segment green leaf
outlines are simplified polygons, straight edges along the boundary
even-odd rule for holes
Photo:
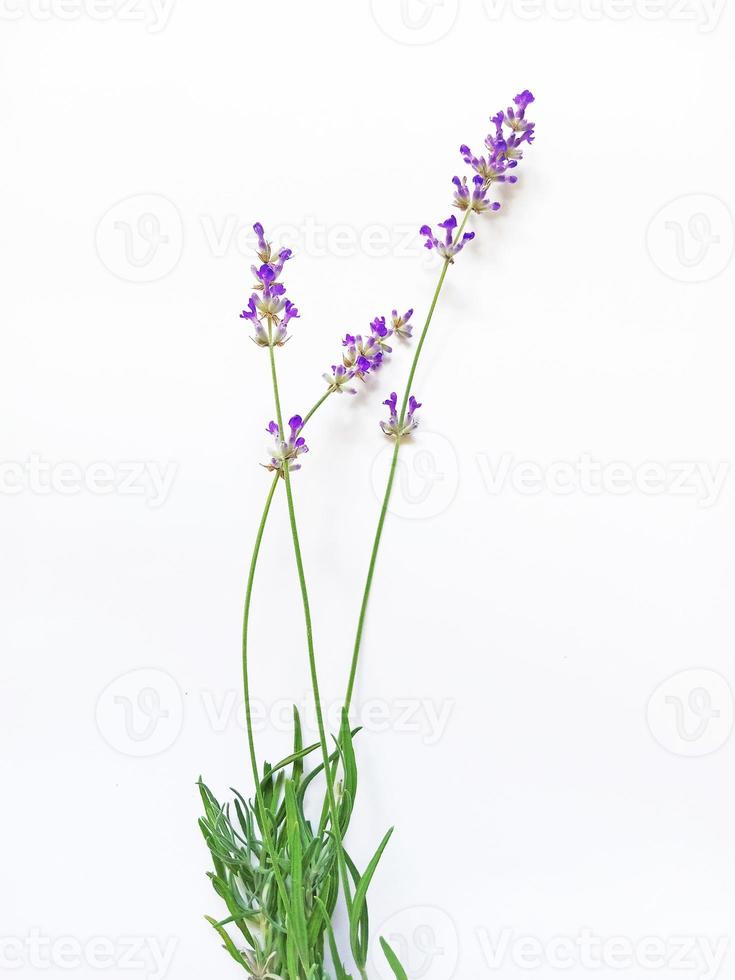
[[[206,919],[218,933],[223,940],[224,948],[229,952],[233,959],[241,965],[244,969],[248,969],[247,965],[231,938],[224,928],[220,926],[216,920],[208,916],[205,916]]]
[[[357,768],[348,716],[346,711],[343,707],[342,714],[340,732],[340,743],[342,754],[345,778],[345,786],[349,791],[353,800],[355,799],[357,788]]]
[[[294,750],[293,754],[295,757],[293,762],[292,775],[293,781],[297,786],[304,772],[303,758],[300,754],[303,749],[303,741],[301,721],[297,706],[293,705],[294,729]]]
[[[287,930],[286,935],[286,955],[289,977],[298,978],[300,974],[298,963],[298,959],[296,947],[296,940],[294,934],[291,930]]]
[[[323,918],[324,923],[327,933],[331,956],[336,973],[336,980],[352,980],[352,976],[346,973],[344,966],[341,960],[329,914],[322,900],[317,896],[316,901]]]
[[[363,917],[366,906],[367,891],[371,882],[378,864],[392,834],[394,828],[391,828],[384,837],[360,879],[357,885],[350,916],[350,944],[355,960],[360,968],[364,968],[367,960],[368,946],[368,930],[366,921]]]
[[[293,785],[290,780],[286,784],[287,836],[290,857],[291,887],[289,919],[290,929],[305,970],[309,968],[308,940],[303,881],[303,858],[301,828],[297,810]]]
[[[380,943],[387,960],[397,980],[408,980],[407,975],[396,954],[385,939],[381,937]]]

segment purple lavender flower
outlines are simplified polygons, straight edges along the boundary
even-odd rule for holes
[[[266,430],[274,438],[275,446],[269,463],[263,464],[265,468],[272,472],[278,471],[280,476],[284,477],[285,471],[292,472],[301,468],[301,464],[296,462],[298,456],[309,451],[304,438],[299,433],[303,425],[303,420],[301,416],[295,414],[289,421],[290,434],[287,440],[282,439],[278,424],[274,421],[270,422]]]
[[[292,257],[291,249],[281,249],[274,258],[271,246],[265,239],[262,225],[257,223],[253,226],[258,238],[258,256],[263,263],[257,268],[254,264],[251,268],[256,280],[254,287],[256,291],[250,296],[247,308],[239,315],[252,323],[254,334],[252,338],[257,345],[262,347],[281,346],[288,340],[287,328],[290,321],[299,316],[298,310],[292,301],[285,298],[286,288],[283,284],[277,281],[286,261]]]
[[[506,115],[507,124],[515,131],[525,132],[531,130],[535,127],[534,123],[528,122],[525,118],[525,111],[528,106],[536,100],[533,95],[529,90],[525,90],[514,98],[514,103],[517,108],[514,112],[513,107],[508,108]]]
[[[355,375],[353,371],[346,368],[343,363],[338,365],[332,365],[332,371],[331,375],[327,373],[323,374],[323,378],[329,384],[329,391],[339,393],[346,392],[350,394],[357,394],[357,389],[348,385]]]
[[[393,332],[392,327],[386,327],[386,318],[384,317],[376,317],[371,323],[371,336],[369,340],[373,348],[377,348],[378,353],[382,355],[392,353],[392,348],[387,344],[387,340]]]
[[[461,179],[455,175],[452,181],[455,185],[454,200],[456,207],[463,211],[470,210],[476,213],[480,213],[490,210],[495,211],[500,210],[500,202],[491,202],[486,195],[487,186],[481,175],[477,174],[473,177],[473,187],[471,192],[466,177]]]
[[[413,313],[412,308],[401,316],[393,309],[390,324],[386,323],[386,316],[377,316],[370,322],[370,334],[346,334],[342,342],[342,365],[332,365],[331,372],[323,375],[329,386],[330,391],[356,393],[356,389],[348,385],[354,379],[365,380],[366,376],[380,367],[386,357],[392,353],[392,348],[388,342],[391,336],[395,335],[405,340],[411,337],[411,327],[408,322]]]
[[[257,236],[258,244],[256,250],[258,257],[263,264],[269,264],[277,266],[280,261],[279,273],[284,262],[292,256],[291,249],[281,249],[278,253],[278,259],[273,262],[273,252],[271,244],[266,241],[262,224],[257,222],[252,226]]]
[[[467,145],[462,145],[460,149],[464,162],[473,168],[477,173],[488,185],[496,182],[501,183],[505,182],[514,183],[518,180],[515,175],[506,173],[508,169],[514,169],[510,162],[492,155],[488,157],[474,155]]]
[[[475,238],[475,232],[464,233],[460,239],[454,242],[454,232],[457,226],[457,220],[453,215],[437,226],[445,230],[445,241],[439,240],[428,225],[421,226],[420,234],[426,238],[425,247],[429,249],[436,249],[439,255],[446,260],[453,263],[453,257],[461,251],[467,242]]]
[[[405,436],[418,426],[418,421],[415,417],[416,410],[422,406],[418,403],[415,397],[411,394],[408,404],[408,409],[403,424],[400,423],[397,410],[397,392],[392,392],[389,397],[382,404],[389,408],[389,421],[380,421],[380,425],[385,435],[396,437]]]
[[[343,341],[343,364],[346,369],[352,372],[352,376],[362,379],[371,371],[377,369],[383,361],[385,355],[391,353],[392,349],[387,343],[387,338],[392,334],[392,329],[386,327],[385,318],[381,317],[374,320],[371,324],[371,333],[367,336],[347,334]]]
[[[406,311],[403,315],[399,316],[397,310],[393,309],[391,317],[391,327],[394,335],[405,340],[412,338],[412,326],[409,322],[413,314],[413,308]]]
[[[534,97],[530,91],[526,90],[514,98],[515,108],[510,107],[495,114],[490,120],[495,126],[495,132],[486,136],[485,145],[489,152],[489,156],[475,156],[467,145],[463,144],[460,149],[464,161],[473,168],[486,184],[497,182],[515,183],[518,177],[508,172],[515,169],[522,158],[522,146],[524,142],[530,145],[533,141],[535,124],[526,119],[525,114],[527,107],[534,101]],[[506,136],[504,126],[511,132]]]
[[[275,260],[265,263],[259,267],[251,264],[251,269],[256,281],[253,287],[257,290],[263,289],[266,284],[263,277],[264,271],[268,277],[268,282],[274,282],[278,277],[282,271],[286,261],[292,257],[292,250],[284,248],[280,250]]]

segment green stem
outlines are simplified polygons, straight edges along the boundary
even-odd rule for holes
[[[297,571],[301,593],[304,616],[311,683],[327,789],[327,797],[331,824],[337,847],[337,858],[345,898],[349,911],[352,903],[347,870],[342,849],[341,833],[334,789],[334,781],[323,715],[313,639],[313,632],[309,598],[306,582],[293,498],[288,460],[285,460],[281,471],[285,482],[289,517]],[[279,430],[283,438],[284,431],[273,344],[269,350],[274,397]],[[329,390],[316,404],[307,417],[313,414],[328,395]]]
[[[263,841],[270,858],[284,910],[289,908],[288,895],[272,841],[270,824],[262,795],[262,789],[257,760],[252,723],[248,657],[248,629],[255,572],[263,535],[278,480],[278,474],[276,474],[269,491],[259,525],[251,558],[246,589],[243,619],[242,650],[243,683],[246,718],[246,725],[250,759],[255,787],[256,802],[263,834]]]
[[[349,711],[353,695],[365,620],[379,548],[393,487],[402,437],[396,436],[388,477],[370,557],[367,576],[360,609],[344,705],[345,709]],[[419,360],[438,300],[451,260],[445,258],[424,326],[413,357],[402,401],[399,419],[399,432],[405,420],[407,407]],[[458,230],[454,242],[459,241],[471,211],[467,210]]]
[[[301,428],[302,430],[314,414],[333,392],[331,388],[328,388],[307,413],[303,419]]]
[[[256,794],[259,794],[260,780],[253,733],[250,695],[248,649],[248,633],[251,602],[255,573],[264,530],[269,514],[271,505],[278,483],[278,473],[271,484],[259,525],[251,558],[246,588],[243,620],[242,649],[243,685],[244,690],[247,733],[250,759],[256,788]]]

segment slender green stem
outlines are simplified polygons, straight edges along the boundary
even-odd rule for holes
[[[246,588],[243,617],[242,650],[243,683],[246,719],[246,725],[250,759],[255,787],[256,804],[262,829],[264,845],[269,854],[281,900],[286,910],[289,906],[287,892],[271,836],[271,828],[264,803],[255,747],[252,721],[249,676],[248,647],[248,631],[253,587],[256,567],[264,531],[274,494],[277,486],[278,475],[277,473],[269,490],[265,505],[258,528],[251,558]]]
[[[251,603],[255,573],[265,526],[269,515],[271,505],[278,483],[279,475],[276,474],[271,484],[259,525],[251,558],[246,588],[243,619],[242,642],[242,662],[247,734],[250,758],[256,789],[256,794],[259,794],[260,780],[253,733],[250,694],[248,650],[248,633]]]
[[[332,388],[328,388],[307,413],[303,418],[301,429],[303,428],[315,413],[333,392]]]
[[[285,460],[281,471],[285,482],[289,517],[297,571],[303,606],[310,676],[326,782],[328,805],[332,830],[336,843],[338,867],[341,875],[344,894],[349,909],[351,909],[351,895],[349,885],[349,879],[342,849],[341,833],[334,789],[334,781],[323,715],[313,639],[313,632],[309,598],[304,569],[295,511],[288,460]],[[284,432],[273,344],[269,350],[274,397],[279,428],[282,436]],[[328,391],[316,405],[310,414],[312,414],[327,397]]]
[[[379,548],[393,487],[402,437],[396,436],[388,477],[370,557],[367,576],[360,609],[344,705],[346,710],[349,710],[353,696],[365,620]],[[445,258],[424,325],[412,361],[402,401],[398,427],[399,431],[405,420],[408,403],[419,360],[438,300],[451,260]],[[471,211],[467,210],[459,227],[454,241],[459,241]]]

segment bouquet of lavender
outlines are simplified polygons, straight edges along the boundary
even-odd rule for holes
[[[369,930],[367,892],[393,830],[386,833],[364,871],[357,868],[345,844],[356,799],[358,779],[353,730],[349,717],[367,607],[402,442],[417,429],[420,404],[412,392],[415,375],[444,280],[457,255],[476,235],[465,229],[472,214],[497,211],[501,205],[487,197],[493,183],[516,183],[516,170],[525,145],[534,140],[534,124],[525,117],[534,96],[526,90],[514,98],[514,105],[492,117],[494,129],[486,138],[484,155],[477,156],[464,144],[459,152],[474,173],[471,180],[454,176],[454,206],[463,214],[459,224],[454,214],[438,224],[439,232],[424,224],[420,229],[426,248],[436,250],[442,261],[438,281],[416,344],[403,394],[391,393],[384,401],[389,417],[379,423],[385,435],[393,441],[393,453],[364,586],[339,730],[328,738],[322,710],[309,600],[295,508],[292,477],[308,450],[304,433],[310,419],[333,394],[356,393],[358,383],[376,372],[393,352],[390,342],[411,343],[413,310],[374,318],[367,333],[344,336],[341,358],[325,376],[326,388],[305,415],[295,414],[284,424],[275,353],[286,343],[291,322],[300,316],[282,281],[283,269],[292,256],[290,249],[273,250],[260,224],[255,224],[258,264],[252,266],[254,290],[241,317],[251,324],[255,344],[267,350],[273,389],[275,418],[266,427],[272,442],[265,468],[273,474],[255,539],[245,592],[242,661],[248,744],[253,783],[250,799],[233,790],[234,803],[221,805],[201,779],[199,785],[204,808],[200,826],[214,863],[210,878],[228,913],[223,918],[208,918],[231,956],[253,980],[352,980],[332,924],[336,910],[343,905],[349,926],[349,952],[361,979],[367,976]],[[293,753],[276,764],[259,767],[254,740],[250,701],[248,629],[253,585],[263,534],[274,495],[281,484],[285,488],[296,569],[300,585],[310,674],[319,740],[304,746],[299,713],[294,707]],[[406,980],[407,974],[389,944],[381,938],[381,945],[395,978]]]

